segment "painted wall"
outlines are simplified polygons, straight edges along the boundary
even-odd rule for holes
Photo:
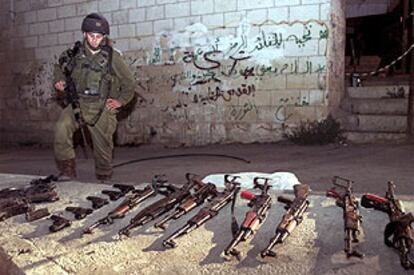
[[[110,21],[112,37],[136,76],[138,99],[130,115],[120,121],[116,138],[118,144],[162,143],[170,146],[241,142],[271,142],[281,140],[286,129],[295,125],[302,120],[322,119],[328,114],[330,93],[339,93],[328,89],[338,80],[330,76],[331,69],[341,72],[343,66],[329,59],[335,54],[341,53],[341,45],[334,45],[332,34],[341,36],[337,24],[331,25],[337,13],[342,14],[341,7],[333,9],[332,0],[226,0],[109,0],[94,1],[72,0],[2,1],[1,13],[6,15],[1,24],[6,26],[7,31],[1,35],[6,37],[9,45],[0,49],[0,56],[4,65],[0,70],[0,107],[2,143],[51,143],[53,126],[60,109],[52,99],[52,66],[60,52],[81,38],[80,25],[84,16],[90,12],[99,11]]]

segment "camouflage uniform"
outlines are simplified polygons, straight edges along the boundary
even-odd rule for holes
[[[91,138],[93,145],[93,154],[95,161],[95,171],[98,179],[102,178],[109,178],[112,174],[112,165],[113,135],[116,129],[117,123],[116,114],[118,110],[110,110],[105,107],[105,103],[108,98],[116,99],[123,105],[127,104],[134,96],[135,82],[133,75],[123,60],[121,54],[113,49],[111,54],[101,49],[98,53],[93,54],[86,46],[82,46],[78,54],[74,56],[75,65],[71,75],[76,87],[79,98],[80,108],[80,112],[90,133]],[[54,148],[55,157],[58,169],[61,173],[70,177],[76,177],[75,166],[75,153],[73,143],[73,134],[79,127],[76,121],[72,107],[69,104],[61,113],[55,127]],[[55,82],[66,79],[62,69],[59,65],[56,65],[54,74]],[[69,51],[65,51],[62,55],[67,55]]]

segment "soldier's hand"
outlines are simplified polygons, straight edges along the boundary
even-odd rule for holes
[[[65,81],[61,80],[59,81],[57,81],[54,85],[55,89],[58,91],[63,92],[65,87],[65,83],[66,85]]]
[[[110,110],[113,110],[118,108],[122,106],[121,102],[115,99],[109,98],[108,100],[107,98],[106,104],[106,108]]]

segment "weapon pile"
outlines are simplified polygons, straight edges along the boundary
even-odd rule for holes
[[[26,218],[29,222],[49,215],[47,209],[43,209],[35,210],[34,204],[45,202],[53,202],[59,199],[56,189],[56,185],[52,181],[56,181],[56,177],[52,175],[47,177],[31,181],[29,186],[21,188],[7,188],[0,190],[0,221],[3,221],[11,217],[22,214],[26,214]]]

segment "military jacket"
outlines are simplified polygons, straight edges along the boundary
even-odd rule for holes
[[[71,76],[76,87],[76,91],[79,97],[80,109],[84,121],[88,124],[95,124],[104,108],[106,99],[113,98],[119,100],[123,106],[133,98],[135,86],[135,81],[133,75],[117,50],[107,51],[101,50],[94,54],[86,47],[82,46],[77,54],[72,57],[74,60]],[[60,65],[56,65],[54,75],[55,83],[60,80],[65,80],[65,76]],[[68,55],[68,51],[64,51],[61,55]]]

